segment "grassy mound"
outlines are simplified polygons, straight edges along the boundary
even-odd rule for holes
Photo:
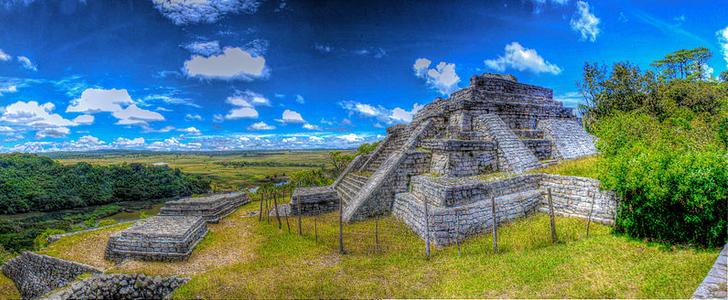
[[[557,218],[557,230],[561,242],[555,245],[550,244],[549,222],[547,215],[539,214],[502,226],[499,231],[499,253],[492,253],[490,234],[473,237],[461,245],[462,256],[458,256],[457,248],[453,246],[433,250],[430,260],[424,257],[424,243],[402,223],[392,217],[347,224],[345,228],[346,255],[338,255],[338,217],[335,213],[303,218],[303,237],[298,237],[296,218],[290,218],[291,234],[284,218],[280,230],[274,216],[259,223],[257,216],[250,217],[249,212],[258,210],[256,202],[245,206],[218,224],[210,224],[210,232],[187,261],[174,263],[130,262],[117,266],[102,260],[104,241],[111,233],[122,229],[124,225],[65,238],[49,246],[42,253],[75,260],[104,268],[109,272],[139,272],[151,275],[188,275],[193,279],[175,292],[174,298],[354,298],[419,297],[493,298],[497,297],[654,298],[658,297],[681,298],[689,297],[710,268],[718,252],[665,247],[611,234],[609,227],[592,223],[589,239],[585,235],[585,221],[571,218]],[[379,231],[379,248],[375,243],[374,230],[377,222]]]

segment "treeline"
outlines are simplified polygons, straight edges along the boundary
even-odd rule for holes
[[[31,154],[15,154],[0,154],[0,214],[11,214],[35,211],[48,211],[125,201],[170,198],[208,192],[210,188],[210,180],[202,176],[186,174],[177,169],[173,169],[166,166],[154,166],[135,163],[104,166],[97,166],[86,163],[79,163],[72,165],[63,165],[49,158]]]
[[[725,70],[718,80],[706,73],[706,61],[712,54],[704,48],[677,51],[652,64],[655,69],[643,70],[628,62],[615,63],[612,67],[587,63],[584,68],[584,79],[579,83],[587,103],[580,108],[586,127],[599,138],[597,145],[603,158],[603,164],[599,166],[600,179],[604,187],[616,191],[621,199],[616,222],[616,230],[637,238],[647,238],[664,242],[719,247],[728,242],[728,128],[728,74]]]
[[[227,167],[239,168],[248,167],[324,167],[324,164],[304,163],[285,162],[269,161],[225,161],[221,162],[215,162],[215,164],[221,165]]]

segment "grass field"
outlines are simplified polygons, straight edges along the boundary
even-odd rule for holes
[[[80,162],[87,162],[92,164],[105,165],[123,163],[145,163],[149,164],[164,163],[174,168],[178,168],[185,172],[209,176],[213,182],[213,187],[216,191],[235,190],[245,187],[257,186],[272,176],[288,174],[297,171],[314,168],[310,166],[292,166],[298,164],[317,165],[324,166],[329,163],[328,150],[319,151],[290,151],[258,152],[248,155],[233,154],[205,155],[192,153],[184,154],[132,155],[109,155],[105,156],[56,159],[62,164],[72,164]],[[247,162],[262,163],[271,162],[285,164],[282,166],[253,166],[237,167],[221,165],[227,162]],[[289,163],[291,166],[284,166]]]
[[[710,268],[719,250],[700,251],[691,249],[671,248],[611,234],[609,227],[592,224],[590,238],[585,238],[585,221],[569,218],[557,218],[558,235],[562,243],[550,244],[548,216],[539,214],[502,226],[499,231],[499,253],[493,254],[490,235],[473,237],[462,244],[462,255],[458,256],[456,246],[434,249],[430,259],[424,258],[424,243],[402,223],[392,217],[347,224],[345,228],[346,255],[337,254],[338,217],[335,213],[303,218],[303,237],[296,235],[296,218],[290,218],[291,234],[283,217],[280,230],[274,217],[258,222],[257,216],[249,216],[250,212],[256,211],[258,203],[253,201],[217,224],[211,224],[209,233],[187,261],[172,263],[128,261],[118,266],[103,260],[103,245],[110,234],[129,225],[121,225],[108,229],[64,238],[40,252],[105,268],[107,272],[136,272],[159,275],[186,275],[193,279],[175,292],[174,298],[361,298],[418,297],[497,298],[501,297],[594,298],[685,298],[690,296]],[[379,227],[380,249],[376,247],[374,235],[375,222]],[[0,288],[6,289],[7,282],[0,279]],[[314,219],[316,223],[317,239],[314,230]]]
[[[599,169],[598,170],[601,157],[597,156],[590,156],[572,160],[561,161],[554,165],[549,166],[545,168],[535,169],[528,172],[533,173],[544,173],[561,175],[566,176],[577,176],[598,179]]]

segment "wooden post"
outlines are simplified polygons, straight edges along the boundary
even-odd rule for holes
[[[282,228],[282,224],[278,208],[277,201],[278,192],[276,191],[273,192],[274,207],[276,218],[278,222],[278,226],[280,230]]]
[[[296,199],[297,201],[296,206],[297,204],[297,213],[298,229],[298,233],[300,237],[302,234],[302,222],[301,201],[300,197]]]
[[[378,233],[378,221],[379,217],[375,218],[375,251],[378,253],[380,251],[380,247]]]
[[[491,196],[491,200],[492,224],[493,245],[493,252],[496,253],[498,252],[497,243],[497,217],[496,213],[494,196]]]
[[[343,201],[339,201],[339,252],[340,254],[344,254],[345,252],[343,240]]]
[[[429,215],[428,208],[428,201],[424,200],[424,212],[425,232],[425,254],[427,259],[429,259],[430,255],[430,241],[429,226],[429,222],[428,213]]]
[[[260,187],[258,187],[258,189],[256,192],[256,194],[260,193],[259,198],[260,203],[259,212],[259,216],[258,220],[259,222],[262,221],[263,213],[263,195],[261,189],[260,191]]]
[[[549,213],[550,219],[551,235],[552,243],[557,243],[558,240],[556,231],[555,218],[552,199],[551,188],[547,188],[548,193],[548,197]]]
[[[459,214],[459,210],[457,210],[455,211],[456,215],[456,241],[458,253],[458,256],[461,256],[461,250],[459,238],[460,238],[460,227]]]
[[[266,219],[267,223],[270,224],[270,220],[269,205],[269,193],[266,193],[265,211]]]
[[[589,237],[590,225],[593,212],[594,206],[596,199],[596,194],[595,194],[593,195],[592,196],[592,201],[590,211],[588,216],[588,220],[586,226],[586,235],[587,239]]]

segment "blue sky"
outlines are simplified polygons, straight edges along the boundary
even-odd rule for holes
[[[420,106],[468,85],[470,76],[484,72],[511,73],[524,82],[553,88],[556,96],[572,107],[579,101],[576,84],[585,61],[605,63],[628,60],[645,68],[665,54],[681,48],[707,47],[714,53],[708,64],[715,77],[728,66],[728,22],[723,1],[585,1],[563,0],[479,1],[320,1],[244,0],[62,1],[0,0],[0,152],[109,149],[210,150],[299,148],[345,148],[382,138],[386,126],[407,122]]]

